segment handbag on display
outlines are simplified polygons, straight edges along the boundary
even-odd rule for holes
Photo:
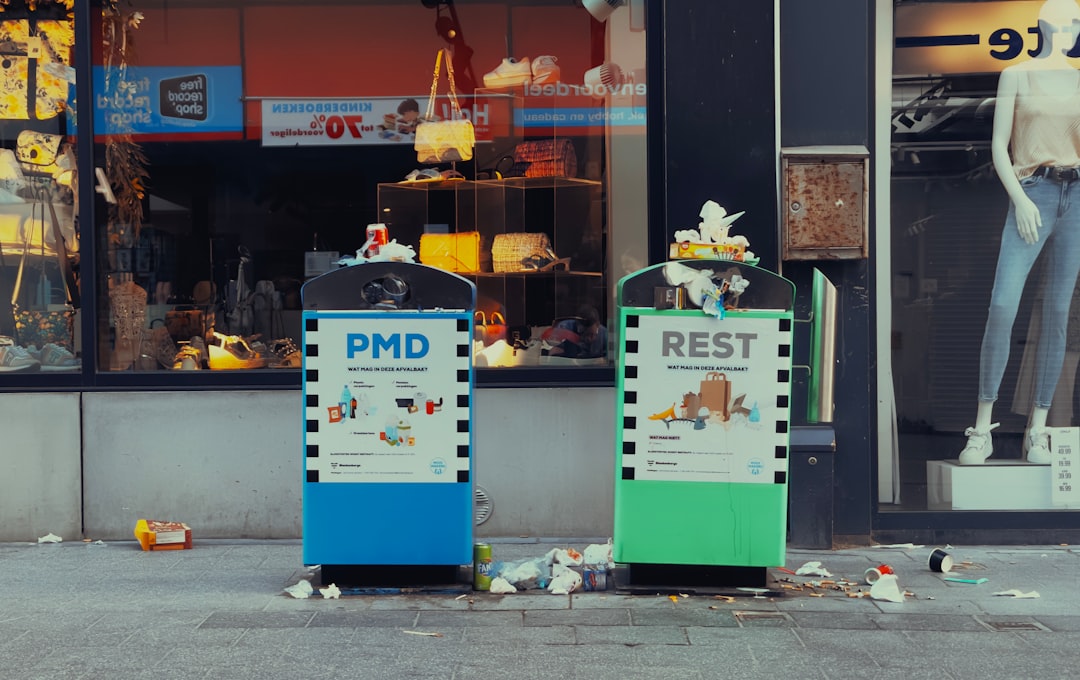
[[[165,312],[164,323],[169,336],[176,342],[188,342],[191,338],[204,336],[205,332],[202,310],[186,306]]]
[[[489,346],[500,340],[505,341],[507,337],[507,326],[506,321],[502,313],[495,311],[489,315],[482,311],[478,311],[474,313],[474,340],[481,341],[485,346]]]
[[[439,50],[437,54],[431,90],[425,115],[422,122],[416,129],[414,145],[419,163],[432,164],[456,161],[466,161],[472,159],[475,142],[475,132],[472,124],[464,115],[458,102],[452,62],[449,54],[445,55],[449,82],[449,94],[451,109],[451,120],[435,121],[435,103],[442,62],[445,50]]]
[[[16,157],[25,172],[47,174],[51,174],[59,169],[57,162],[60,155],[60,148],[64,138],[62,135],[43,133],[31,130],[23,130],[18,135],[16,145]]]
[[[472,231],[447,234],[426,233],[421,235],[419,257],[421,263],[452,272],[479,272],[485,264],[482,260],[481,237],[480,232]]]
[[[514,158],[515,166],[523,166],[524,176],[529,177],[576,177],[578,169],[576,152],[571,140],[564,138],[555,138],[522,142],[515,147]]]
[[[513,232],[495,235],[492,244],[492,264],[494,272],[536,271],[555,262],[566,262],[555,257],[547,233]],[[543,267],[537,266],[540,261],[545,261]],[[544,257],[540,258],[541,253]]]
[[[0,22],[0,44],[7,47],[0,62],[0,88],[5,96],[0,99],[0,120],[47,120],[55,117],[67,107],[70,72],[71,49],[74,44],[74,25],[72,21],[50,20],[9,19]],[[36,38],[39,48],[31,55],[32,38]],[[36,83],[34,88],[29,87],[30,82]],[[32,72],[35,79],[29,80]]]
[[[79,302],[77,289],[65,251],[57,250],[57,255],[66,293],[66,302],[62,310],[48,310],[49,302],[44,292],[50,288],[45,269],[46,256],[43,246],[41,254],[41,284],[38,292],[40,309],[22,309],[18,301],[30,248],[29,239],[25,243],[13,290],[11,301],[16,340],[24,347],[34,346],[41,350],[49,342],[74,352],[74,314]],[[59,229],[54,213],[53,218],[54,237],[59,237]],[[35,204],[42,206],[41,230],[45,229],[44,204]],[[58,238],[61,247],[64,239]]]

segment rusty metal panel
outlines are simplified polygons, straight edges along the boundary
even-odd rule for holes
[[[865,156],[800,154],[783,157],[782,257],[786,260],[853,259],[866,258],[868,253],[868,160]]]

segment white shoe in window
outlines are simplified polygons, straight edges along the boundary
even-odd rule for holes
[[[500,64],[492,71],[487,73],[483,76],[484,86],[488,88],[506,88],[530,84],[532,80],[532,67],[528,57],[522,59],[504,58]]]
[[[1049,434],[1044,430],[1037,430],[1033,429],[1028,431],[1025,436],[1023,448],[1027,462],[1034,464],[1047,465],[1051,463],[1050,443]]]
[[[968,438],[966,445],[959,455],[959,463],[965,465],[974,465],[981,464],[993,454],[991,431],[998,427],[1001,423],[994,423],[984,432],[979,432],[972,428],[967,428],[964,433]]]

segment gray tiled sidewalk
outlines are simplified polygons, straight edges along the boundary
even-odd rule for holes
[[[1080,660],[1079,556],[1068,546],[947,548],[961,567],[954,576],[988,578],[980,586],[947,582],[924,564],[932,546],[911,549],[865,548],[830,551],[789,550],[786,569],[795,570],[806,561],[818,560],[836,577],[858,581],[867,567],[889,563],[912,596],[900,604],[853,597],[838,591],[781,590],[783,597],[756,598],[747,593],[731,602],[707,596],[621,595],[610,591],[557,596],[534,590],[503,596],[487,593],[354,595],[339,600],[290,598],[282,590],[310,572],[303,566],[300,541],[197,541],[194,550],[145,553],[134,543],[0,544],[0,678],[66,678],[573,678],[918,678],[1075,677]],[[495,558],[508,561],[542,556],[552,547],[584,548],[589,540],[492,540]],[[1038,599],[1014,599],[993,594],[1010,589],[1040,592]],[[777,587],[811,581],[773,569]]]

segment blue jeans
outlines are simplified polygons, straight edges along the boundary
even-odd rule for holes
[[[979,402],[996,402],[1000,384],[1009,358],[1012,330],[1030,270],[1044,247],[1050,247],[1046,259],[1046,288],[1043,300],[1040,331],[1035,358],[1035,407],[1049,408],[1063,367],[1069,310],[1080,267],[1080,206],[1073,210],[1071,203],[1080,201],[1080,181],[1059,181],[1035,175],[1021,181],[1025,194],[1038,206],[1042,222],[1037,243],[1027,245],[1018,233],[1014,207],[1011,202],[1003,231],[995,279],[981,351]]]

